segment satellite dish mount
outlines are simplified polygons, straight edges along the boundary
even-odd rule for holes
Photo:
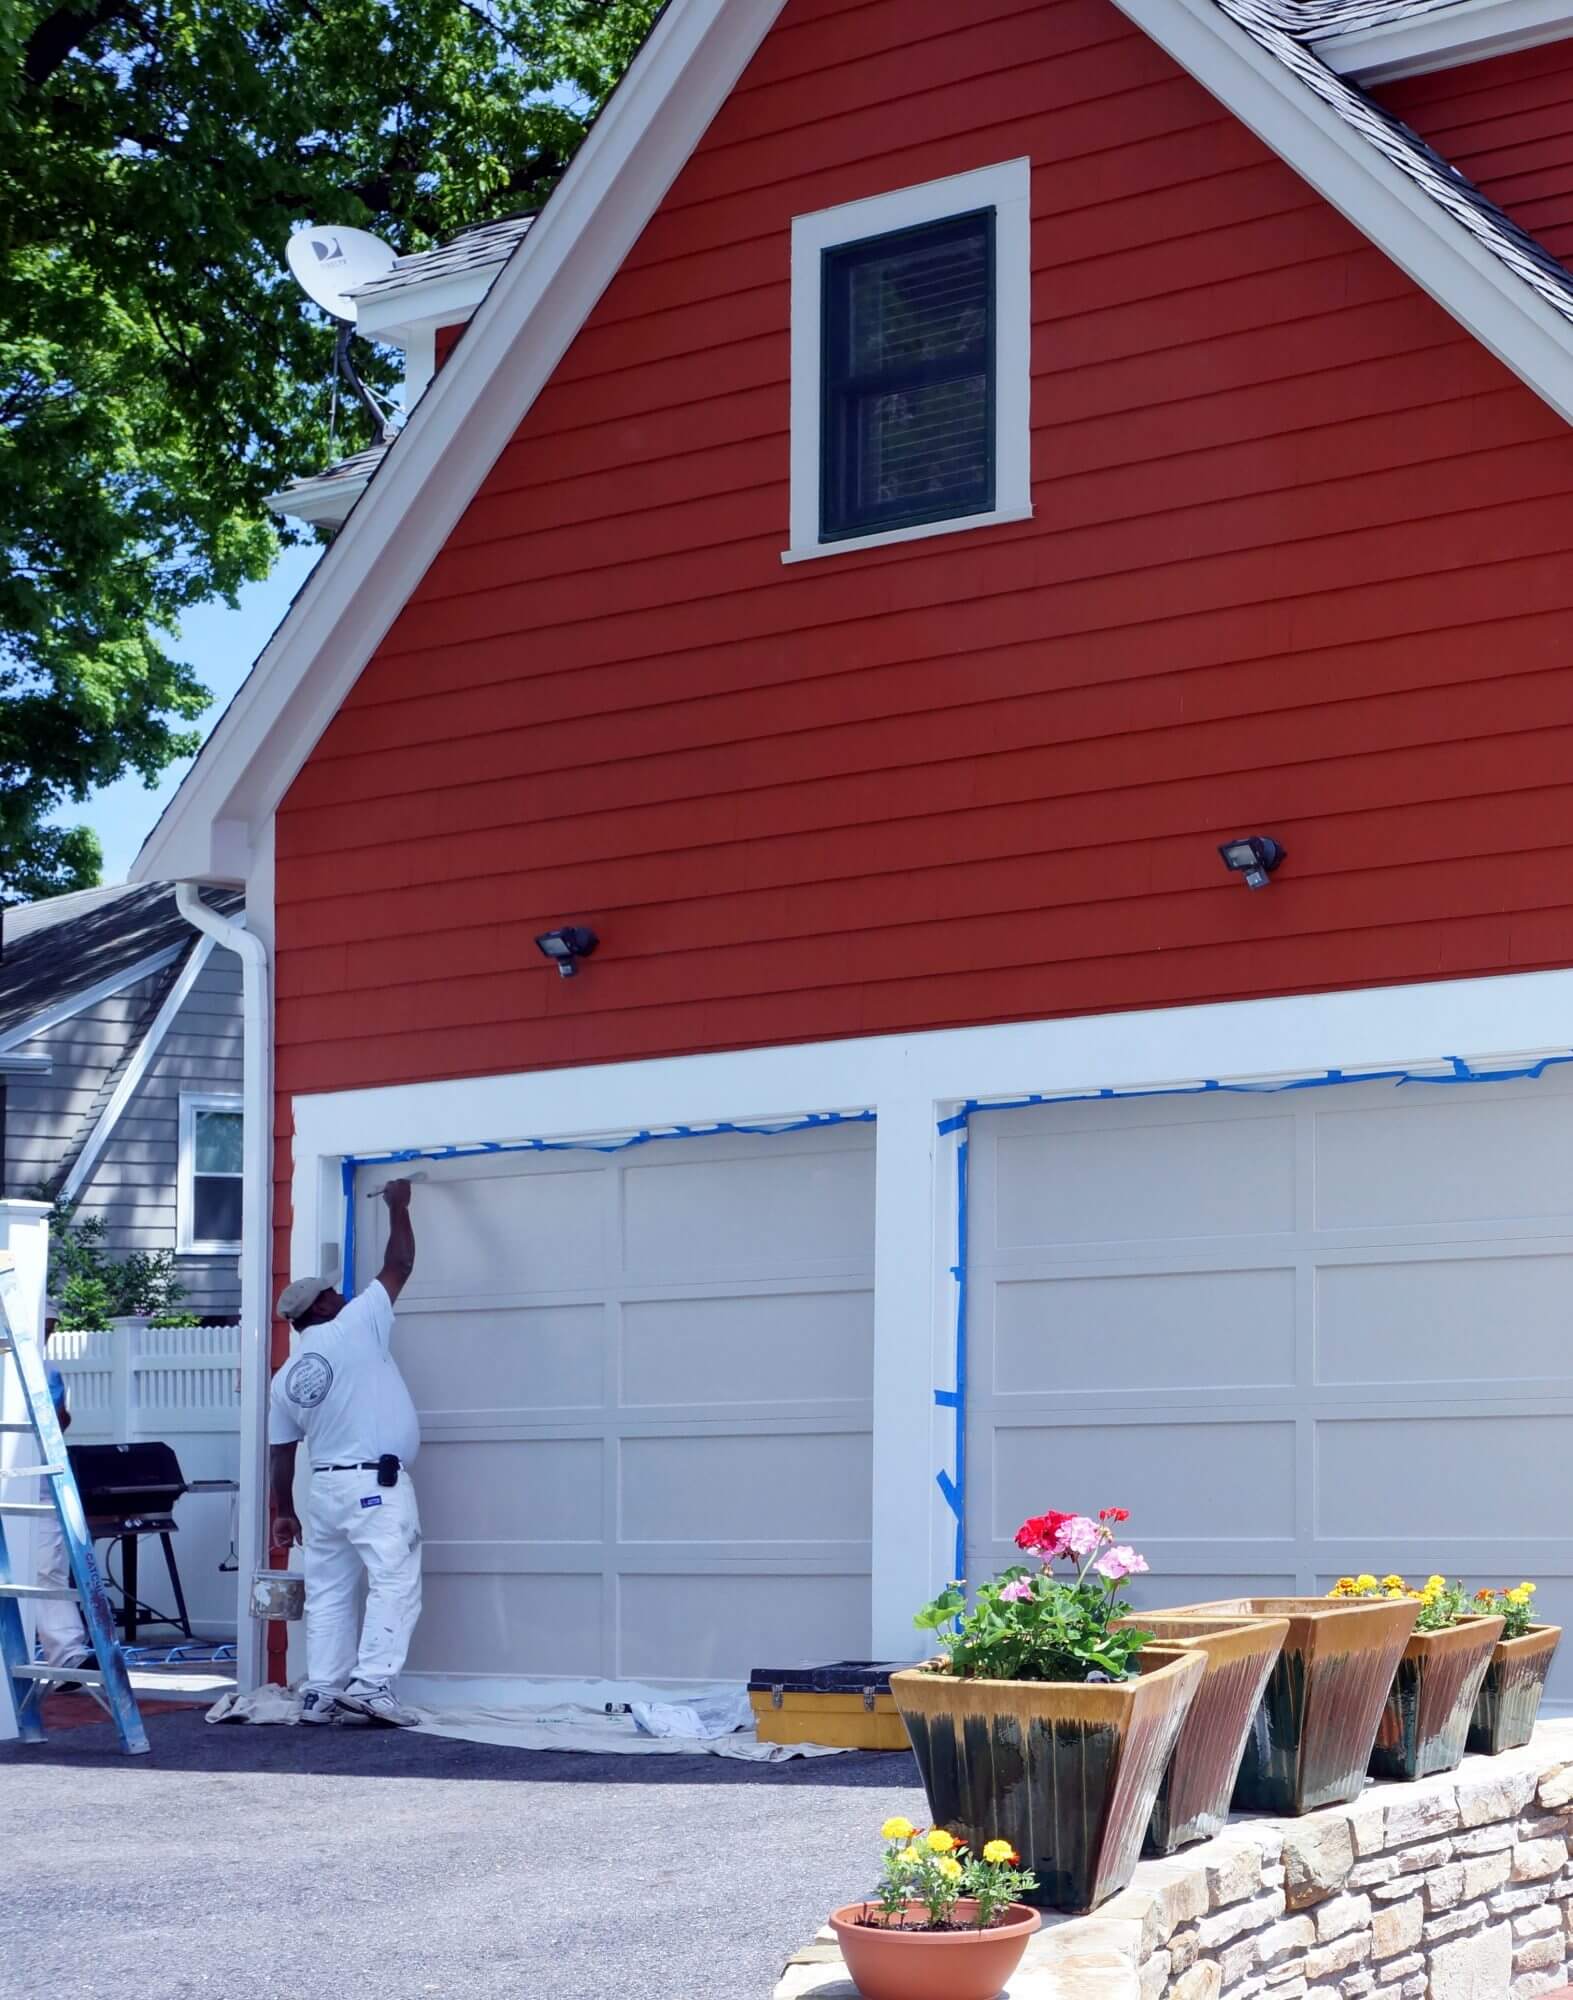
[[[287,245],[287,260],[295,278],[313,302],[340,322],[333,367],[366,411],[381,442],[388,443],[396,433],[391,406],[380,404],[357,370],[351,352],[358,312],[353,292],[387,273],[395,261],[393,248],[368,232],[348,227],[310,227],[292,234]]]

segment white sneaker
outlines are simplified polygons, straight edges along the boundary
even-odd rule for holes
[[[421,1720],[418,1714],[398,1701],[386,1684],[370,1684],[356,1682],[337,1698],[341,1707],[376,1724],[392,1727],[413,1727]]]
[[[302,1695],[300,1721],[303,1725],[314,1726],[330,1725],[335,1721],[338,1696],[334,1691],[309,1689]]]

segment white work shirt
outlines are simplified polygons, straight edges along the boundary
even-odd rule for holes
[[[307,1328],[299,1336],[300,1348],[276,1373],[271,1388],[269,1434],[272,1443],[305,1441],[312,1466],[372,1463],[385,1454],[395,1454],[406,1467],[414,1463],[420,1443],[417,1416],[410,1394],[389,1348],[395,1312],[381,1280],[374,1280],[331,1321]]]

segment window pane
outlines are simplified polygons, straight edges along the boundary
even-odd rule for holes
[[[241,1239],[242,1180],[238,1178],[211,1178],[199,1176],[194,1180],[193,1218],[193,1238],[203,1242],[237,1242]]]
[[[241,1173],[243,1121],[241,1114],[235,1112],[198,1109],[194,1116],[194,1164],[196,1173]]]
[[[994,504],[994,333],[993,210],[831,250],[823,265],[825,315],[821,533],[829,537],[986,511]]]

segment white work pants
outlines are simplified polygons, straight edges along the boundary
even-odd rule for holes
[[[36,1600],[35,1638],[44,1663],[51,1665],[75,1664],[87,1649],[86,1631],[75,1598],[44,1598]],[[35,1573],[37,1584],[53,1588],[74,1587],[59,1519],[53,1512],[35,1519]],[[49,1497],[40,1481],[39,1498]]]
[[[408,1472],[401,1468],[396,1486],[378,1487],[374,1471],[312,1472],[304,1529],[306,1689],[340,1691],[353,1680],[386,1683],[401,1671],[421,1606],[420,1526],[415,1493]],[[355,1626],[356,1593],[362,1569],[369,1584],[361,1633]]]

